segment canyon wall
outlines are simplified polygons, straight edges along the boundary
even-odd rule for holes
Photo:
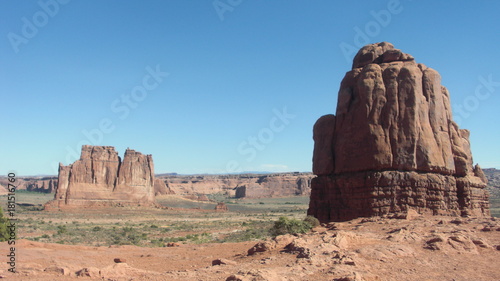
[[[160,178],[166,182],[169,192],[184,196],[195,195],[222,194],[229,197],[246,198],[255,198],[276,197],[297,196],[310,195],[310,190],[311,180],[314,176],[310,173],[278,173],[274,174],[252,174],[230,175],[195,175],[187,176],[171,175]]]

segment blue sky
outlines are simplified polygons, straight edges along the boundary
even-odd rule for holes
[[[69,164],[79,157],[81,144],[112,145],[122,155],[127,147],[153,155],[156,172],[201,173],[223,173],[237,171],[310,171],[313,145],[312,126],[319,116],[335,112],[338,88],[343,75],[350,69],[355,50],[367,43],[386,41],[440,72],[443,84],[450,90],[455,117],[461,127],[470,130],[474,161],[485,167],[500,167],[499,130],[500,106],[500,32],[500,1],[414,1],[406,0],[366,1],[265,1],[236,0],[204,1],[131,1],[61,0],[15,1],[0,0],[0,89],[3,125],[0,142],[0,174],[15,171],[20,175],[57,174],[57,163]]]

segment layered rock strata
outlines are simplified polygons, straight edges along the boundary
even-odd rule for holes
[[[311,180],[314,176],[310,173],[297,173],[255,174],[225,175],[194,175],[188,176],[170,175],[162,178],[165,182],[169,190],[175,194],[190,197],[206,194],[221,194],[232,197],[243,198],[261,198],[276,197],[299,196],[308,196],[310,193]]]
[[[113,146],[97,146],[83,145],[80,160],[66,166],[60,165],[59,169],[58,184],[54,199],[46,204],[46,209],[101,206],[153,205],[155,201],[154,196],[154,169],[152,155],[145,155],[127,148],[122,162]]]
[[[313,135],[314,140],[313,173],[318,176],[312,180],[310,206],[308,213],[323,221],[342,221],[364,216],[380,216],[414,209],[421,213],[460,215],[489,215],[488,196],[484,174],[478,165],[474,166],[470,146],[468,130],[460,129],[452,119],[449,92],[441,83],[441,78],[438,72],[415,61],[411,55],[405,54],[389,43],[384,42],[365,46],[355,56],[352,70],[346,73],[339,90],[336,115],[324,115],[314,124]]]

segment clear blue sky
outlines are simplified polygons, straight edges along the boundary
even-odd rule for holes
[[[222,173],[234,171],[310,171],[313,145],[312,126],[319,116],[335,112],[339,84],[346,71],[350,70],[354,53],[362,44],[387,41],[442,74],[442,85],[450,90],[454,114],[461,127],[470,130],[474,161],[485,167],[500,167],[499,130],[500,106],[500,1],[412,1],[408,0],[362,1],[256,1],[252,0],[188,1],[49,0],[31,1],[0,1],[0,87],[1,103],[0,174],[13,170],[22,175],[57,174],[56,163],[69,164],[79,157],[81,143],[115,146],[121,156],[127,147],[153,155],[156,172],[201,173]],[[491,80],[488,87],[481,86],[483,80]]]

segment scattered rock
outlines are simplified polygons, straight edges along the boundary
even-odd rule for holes
[[[336,264],[342,264],[351,265],[355,265],[355,263],[351,256],[346,255],[348,254],[342,253],[337,251],[333,257],[333,263]]]
[[[276,246],[276,244],[269,241],[264,241],[266,242],[260,242],[258,243],[248,250],[248,255],[254,255],[255,253],[268,251],[275,248]]]
[[[100,271],[98,268],[92,267],[87,267],[89,268],[84,268],[76,272],[76,275],[79,277],[93,277],[93,278],[101,276],[100,275]]]
[[[354,272],[354,273],[348,276],[332,279],[335,281],[363,281],[363,279],[360,273]]]
[[[490,246],[485,240],[481,239],[472,239],[472,242],[476,245],[482,248],[491,248],[491,244]]]
[[[212,261],[212,266],[219,265],[234,265],[238,264],[234,261],[226,259],[220,258],[221,259],[216,259]]]
[[[442,248],[441,243],[442,243],[447,240],[442,236],[440,235],[437,235],[426,241],[426,246],[424,246],[424,248],[432,250],[441,250]]]
[[[72,273],[71,272],[68,268],[64,267],[54,266],[50,266],[52,267],[45,268],[44,271],[47,272],[56,274],[61,275],[68,276]]]
[[[126,259],[122,258],[115,258],[114,261],[116,263],[126,263]]]
[[[226,277],[226,281],[249,281],[249,279],[244,277],[245,276],[239,275],[232,275],[227,278]]]
[[[297,254],[296,258],[303,258],[307,259],[312,257],[312,253],[310,249],[308,247],[308,243],[301,239],[297,239],[285,247],[287,252]]]
[[[457,225],[463,224],[464,222],[464,221],[458,218],[452,220],[449,222]]]
[[[276,244],[272,247],[279,248],[283,248],[290,244],[291,243],[296,239],[296,237],[290,234],[284,234],[286,235],[282,235],[276,236],[273,240],[275,243]]]
[[[491,225],[486,225],[480,230],[486,232],[492,231],[495,231],[496,227],[497,226]],[[496,229],[499,230],[500,230],[500,228]]]

